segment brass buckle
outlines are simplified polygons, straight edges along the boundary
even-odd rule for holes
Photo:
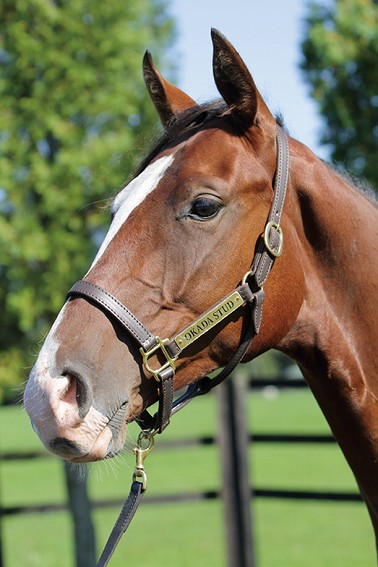
[[[281,226],[273,221],[269,221],[265,227],[264,236],[264,242],[266,247],[271,254],[276,258],[280,257],[282,253],[283,247],[283,232]],[[273,227],[274,228],[279,237],[279,243],[277,249],[272,248],[269,241],[270,233]]]
[[[159,375],[162,371],[169,367],[174,371],[176,370],[175,363],[178,357],[171,357],[168,352],[165,346],[169,341],[169,339],[163,339],[163,340],[156,336],[157,344],[150,349],[151,350],[145,351],[142,346],[140,350],[143,360],[143,364],[146,370],[151,374],[152,374],[157,381],[160,382]],[[151,368],[149,362],[149,358],[156,353],[160,349],[166,360],[166,362],[160,367],[156,369]]]

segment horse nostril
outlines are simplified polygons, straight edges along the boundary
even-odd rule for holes
[[[90,408],[92,402],[92,398],[88,384],[88,382],[83,379],[83,377],[70,371],[67,371],[62,374],[70,381],[68,387],[62,399],[66,402],[72,404],[77,404],[78,409],[79,418],[84,419]]]

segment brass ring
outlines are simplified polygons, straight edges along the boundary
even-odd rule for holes
[[[282,253],[283,247],[283,242],[284,238],[282,229],[280,225],[270,220],[266,225],[264,233],[264,243],[268,251],[276,258],[280,257]],[[271,229],[274,228],[279,237],[279,243],[277,249],[275,249],[271,246],[269,241]]]

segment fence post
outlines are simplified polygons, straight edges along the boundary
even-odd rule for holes
[[[2,535],[3,521],[2,510],[0,510],[0,567],[4,567],[3,554],[3,540]],[[0,505],[1,507],[1,502]]]
[[[80,471],[73,469],[71,464],[65,461],[64,466],[70,511],[71,511],[74,527],[75,547],[76,567],[95,567],[96,563],[95,537],[91,514],[91,506],[88,495],[87,488],[87,476],[88,474],[87,465],[81,466]]]
[[[2,489],[1,474],[0,477],[0,567],[4,567],[5,563],[4,559],[3,532],[3,506]]]
[[[229,567],[256,567],[253,541],[251,511],[251,493],[248,462],[248,434],[245,415],[245,402],[246,389],[245,380],[241,377],[236,380],[232,378],[227,380],[216,389],[218,397],[219,417],[219,439],[223,478],[223,494],[225,513],[227,540],[228,563]]]

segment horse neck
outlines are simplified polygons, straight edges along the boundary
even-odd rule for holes
[[[308,375],[318,374],[321,361],[327,374],[344,380],[352,367],[354,376],[360,376],[362,381],[366,383],[374,366],[373,349],[366,349],[367,344],[376,344],[378,338],[373,309],[376,314],[376,284],[378,277],[376,261],[377,253],[377,233],[378,209],[363,195],[327,166],[302,144],[291,140],[291,208],[289,214],[293,213],[305,282],[304,301],[295,325],[279,347],[298,361]]]
[[[378,209],[364,196],[315,157],[309,150],[298,143],[292,141],[291,194],[287,210],[296,229],[298,255],[301,259],[304,278],[304,300],[295,324],[277,347],[297,361],[355,475],[370,512],[378,541],[378,492],[375,487],[378,470],[378,393],[376,345],[378,340],[377,317],[377,241]]]

